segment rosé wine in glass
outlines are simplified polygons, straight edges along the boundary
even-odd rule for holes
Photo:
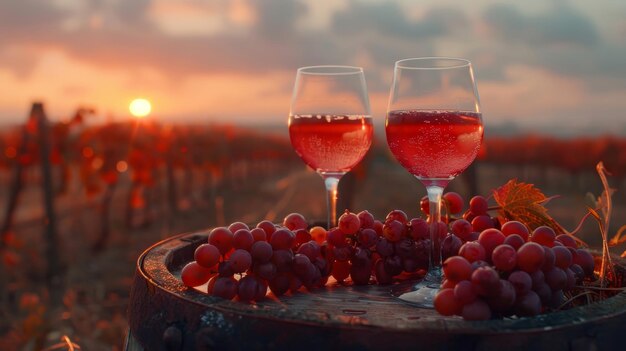
[[[373,130],[372,119],[368,116],[334,115],[295,115],[289,117],[289,132],[292,145],[295,151],[307,165],[319,172],[348,172],[364,157],[371,145]]]
[[[480,113],[465,111],[440,111],[403,110],[388,112],[386,132],[389,147],[392,153],[402,166],[419,179],[424,178],[452,178],[464,171],[475,159],[479,151],[483,136],[483,129]]]

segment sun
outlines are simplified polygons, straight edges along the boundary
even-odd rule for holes
[[[146,99],[140,98],[136,98],[130,103],[129,108],[130,113],[135,117],[140,118],[142,118],[150,114],[152,107],[150,102]]]

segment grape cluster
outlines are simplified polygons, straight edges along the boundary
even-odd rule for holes
[[[367,285],[373,277],[378,284],[392,284],[393,278],[405,272],[412,273],[428,267],[429,229],[425,220],[418,218],[409,220],[407,215],[401,210],[393,210],[386,217],[384,223],[375,219],[367,210],[356,214],[347,211],[338,219],[338,227],[330,230],[327,239],[330,257],[334,264],[331,273],[336,280],[341,282],[349,277],[355,285]]]
[[[500,221],[489,216],[486,198],[478,196],[471,199],[469,211],[461,218],[450,223],[451,232],[466,242],[459,249],[458,255],[447,258],[443,264],[444,280],[434,302],[435,308],[440,314],[448,316],[459,315],[468,320],[484,320],[501,316],[534,316],[547,309],[560,307],[564,300],[564,293],[581,284],[584,279],[594,278],[594,257],[586,250],[579,247],[572,236],[565,234],[557,235],[552,228],[545,226],[538,227],[531,232],[523,223],[516,221]]]
[[[241,301],[257,301],[265,297],[269,288],[275,296],[281,296],[289,291],[294,292],[304,287],[310,290],[325,285],[330,274],[331,266],[324,254],[326,237],[326,229],[317,226],[307,230],[308,224],[303,216],[294,212],[284,219],[282,226],[276,226],[272,222],[264,220],[251,229],[244,223],[236,222],[227,227],[219,227],[210,231],[208,238],[208,242],[199,246],[194,253],[195,260],[187,264],[181,272],[181,279],[186,286],[195,287],[208,283],[206,293],[228,299],[237,298]]]

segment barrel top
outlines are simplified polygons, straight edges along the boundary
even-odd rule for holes
[[[209,295],[183,285],[179,278],[182,267],[192,259],[195,248],[207,240],[208,231],[203,231],[175,236],[157,243],[145,251],[138,259],[137,269],[154,289],[160,289],[173,299],[178,299],[200,306],[204,312],[202,318],[219,319],[222,314],[238,315],[242,318],[268,319],[319,327],[361,329],[385,332],[385,331],[402,332],[429,331],[434,333],[455,332],[470,334],[508,333],[520,331],[529,332],[543,332],[626,313],[626,292],[621,292],[615,296],[593,304],[526,318],[507,318],[500,320],[478,321],[465,321],[458,317],[443,317],[433,310],[417,308],[406,304],[391,295],[389,286],[370,285],[366,286],[343,285],[331,280],[325,288],[318,289],[311,293],[303,292],[278,298],[270,293],[264,301],[253,303],[244,303],[236,301],[229,301]]]

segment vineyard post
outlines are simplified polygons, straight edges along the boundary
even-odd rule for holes
[[[19,198],[23,188],[24,178],[24,166],[21,161],[22,157],[27,154],[27,150],[30,137],[30,134],[27,127],[28,123],[22,128],[22,136],[16,157],[16,160],[13,177],[8,198],[2,226],[0,230],[0,248],[6,246],[6,237],[12,229],[15,217],[15,211],[17,207]],[[32,113],[29,119],[33,118]]]
[[[46,282],[48,285],[51,297],[58,297],[60,281],[59,275],[60,269],[60,265],[58,249],[58,240],[56,230],[56,219],[54,209],[54,198],[50,157],[51,151],[50,146],[49,127],[42,103],[33,103],[31,115],[35,117],[37,124],[37,137],[39,148],[42,176],[42,189],[45,214],[44,226],[45,224],[46,254],[47,261]]]

